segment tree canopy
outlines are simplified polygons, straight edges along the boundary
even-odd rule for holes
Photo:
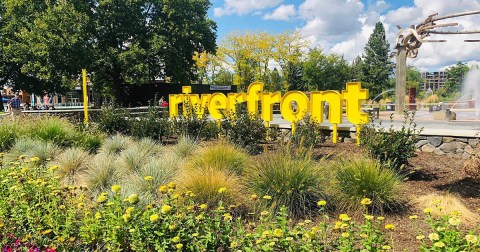
[[[61,92],[71,88],[82,68],[86,68],[91,74],[91,79],[97,88],[113,95],[122,102],[124,85],[150,83],[158,79],[168,79],[172,82],[181,83],[189,83],[195,79],[195,64],[193,57],[195,52],[215,52],[216,24],[206,15],[211,3],[207,0],[135,0],[131,1],[109,0],[0,0],[0,43],[2,47],[0,54],[0,84],[9,84],[15,88],[35,92],[46,90],[50,92]]]
[[[445,84],[445,88],[447,93],[459,92],[461,90],[462,84],[463,81],[467,73],[469,72],[470,68],[466,63],[458,62],[457,61],[456,65],[450,67],[446,69],[447,79],[447,80]]]

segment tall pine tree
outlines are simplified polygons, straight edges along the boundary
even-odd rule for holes
[[[365,53],[363,56],[363,81],[366,82],[362,85],[370,90],[370,97],[374,97],[383,91],[389,88],[389,77],[393,72],[393,64],[389,58],[389,44],[386,40],[385,31],[383,24],[379,22],[375,24],[375,28],[368,41],[365,47]]]

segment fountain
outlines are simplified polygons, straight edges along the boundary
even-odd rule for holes
[[[480,119],[480,70],[477,68],[472,68],[467,74],[462,84],[461,97],[461,101],[464,97],[466,98],[474,101],[475,115],[475,119]]]

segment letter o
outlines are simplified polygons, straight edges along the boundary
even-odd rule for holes
[[[309,112],[309,100],[306,94],[302,92],[298,91],[290,91],[285,94],[282,98],[280,106],[281,113],[284,119],[292,123],[302,120]],[[296,112],[292,109],[292,104],[295,100],[297,104]]]

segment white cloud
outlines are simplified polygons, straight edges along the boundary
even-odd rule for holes
[[[292,5],[283,5],[284,4],[281,5],[271,13],[269,13],[264,16],[264,19],[269,20],[275,20],[288,21],[293,17],[296,15],[295,7],[292,3]]]
[[[358,20],[360,15],[364,9],[363,3],[359,0],[331,0],[327,1],[323,0],[304,0],[306,1],[299,6],[299,16],[306,21],[305,27],[301,28],[301,33],[305,36],[309,36],[313,35],[319,37],[331,39],[336,39],[355,32],[361,29],[361,22]]]
[[[277,6],[284,1],[282,0],[225,0],[223,7],[218,7],[214,9],[214,15],[217,17],[234,14],[239,15],[244,15],[268,8],[272,8]]]

